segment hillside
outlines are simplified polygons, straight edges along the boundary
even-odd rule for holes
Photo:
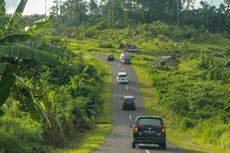
[[[192,139],[186,142],[191,141],[202,149],[218,152],[229,152],[230,143],[228,138],[230,133],[229,117],[230,101],[229,97],[230,83],[229,57],[230,53],[229,44],[230,40],[228,35],[214,34],[189,27],[169,25],[157,22],[157,23],[139,25],[122,29],[107,29],[103,30],[97,29],[97,26],[88,28],[86,25],[83,33],[90,34],[82,36],[78,31],[76,37],[82,37],[77,40],[71,39],[70,48],[74,48],[83,52],[97,52],[104,54],[111,52],[118,56],[121,50],[118,49],[120,42],[135,44],[139,48],[144,51],[140,54],[134,54],[134,60],[133,65],[140,71],[148,72],[149,81],[152,85],[151,102],[145,102],[150,114],[158,112],[166,118],[169,130],[171,134],[172,141],[177,141],[172,137],[176,133],[184,136],[185,142],[186,135],[190,135]],[[164,55],[171,55],[177,57],[181,62],[178,68],[155,65],[148,64],[149,62],[157,59]],[[179,144],[183,143],[179,141]]]

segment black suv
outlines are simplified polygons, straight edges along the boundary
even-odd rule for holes
[[[122,110],[136,110],[135,101],[136,98],[132,96],[124,96],[120,99],[124,100],[122,102]]]
[[[158,144],[159,146],[160,147],[165,150],[166,148],[166,133],[164,124],[162,118],[157,116],[139,116],[135,118],[134,123],[130,126],[133,128],[131,141],[132,147],[133,148],[137,147],[136,146],[136,144]]]
[[[115,59],[114,55],[112,54],[107,54],[106,56],[106,60],[109,61],[114,61]]]

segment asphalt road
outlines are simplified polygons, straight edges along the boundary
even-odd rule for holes
[[[122,64],[118,61],[108,62],[111,67],[113,71],[113,81],[112,85],[113,99],[113,113],[112,111],[113,119],[113,126],[114,126],[112,131],[107,138],[105,144],[101,148],[93,153],[190,153],[172,144],[167,142],[167,146],[166,150],[162,150],[156,146],[143,147],[139,147],[132,149],[130,140],[131,136],[131,130],[128,126],[136,116],[141,115],[146,115],[146,111],[144,107],[144,104],[142,96],[140,92],[140,85],[138,82],[137,77],[134,71],[130,65],[126,65]],[[136,111],[123,111],[121,108],[121,97],[125,95],[133,95],[136,99]],[[116,84],[116,74],[121,71],[124,71],[128,73],[128,77],[129,83],[127,84]],[[105,57],[102,58],[105,60]]]

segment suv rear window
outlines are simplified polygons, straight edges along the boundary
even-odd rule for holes
[[[139,120],[138,118],[137,124],[142,125],[156,126],[161,125],[163,124],[162,120],[158,118],[140,118]]]
[[[119,77],[127,77],[127,75],[123,74],[124,75],[119,75]]]

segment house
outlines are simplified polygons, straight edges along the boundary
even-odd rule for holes
[[[158,64],[166,66],[178,66],[180,62],[178,59],[173,56],[162,56],[160,59],[149,63],[152,64]]]
[[[122,49],[127,52],[138,53],[140,53],[142,51],[136,47],[136,45],[127,44],[123,43],[121,43],[121,46],[120,44],[119,49]]]

